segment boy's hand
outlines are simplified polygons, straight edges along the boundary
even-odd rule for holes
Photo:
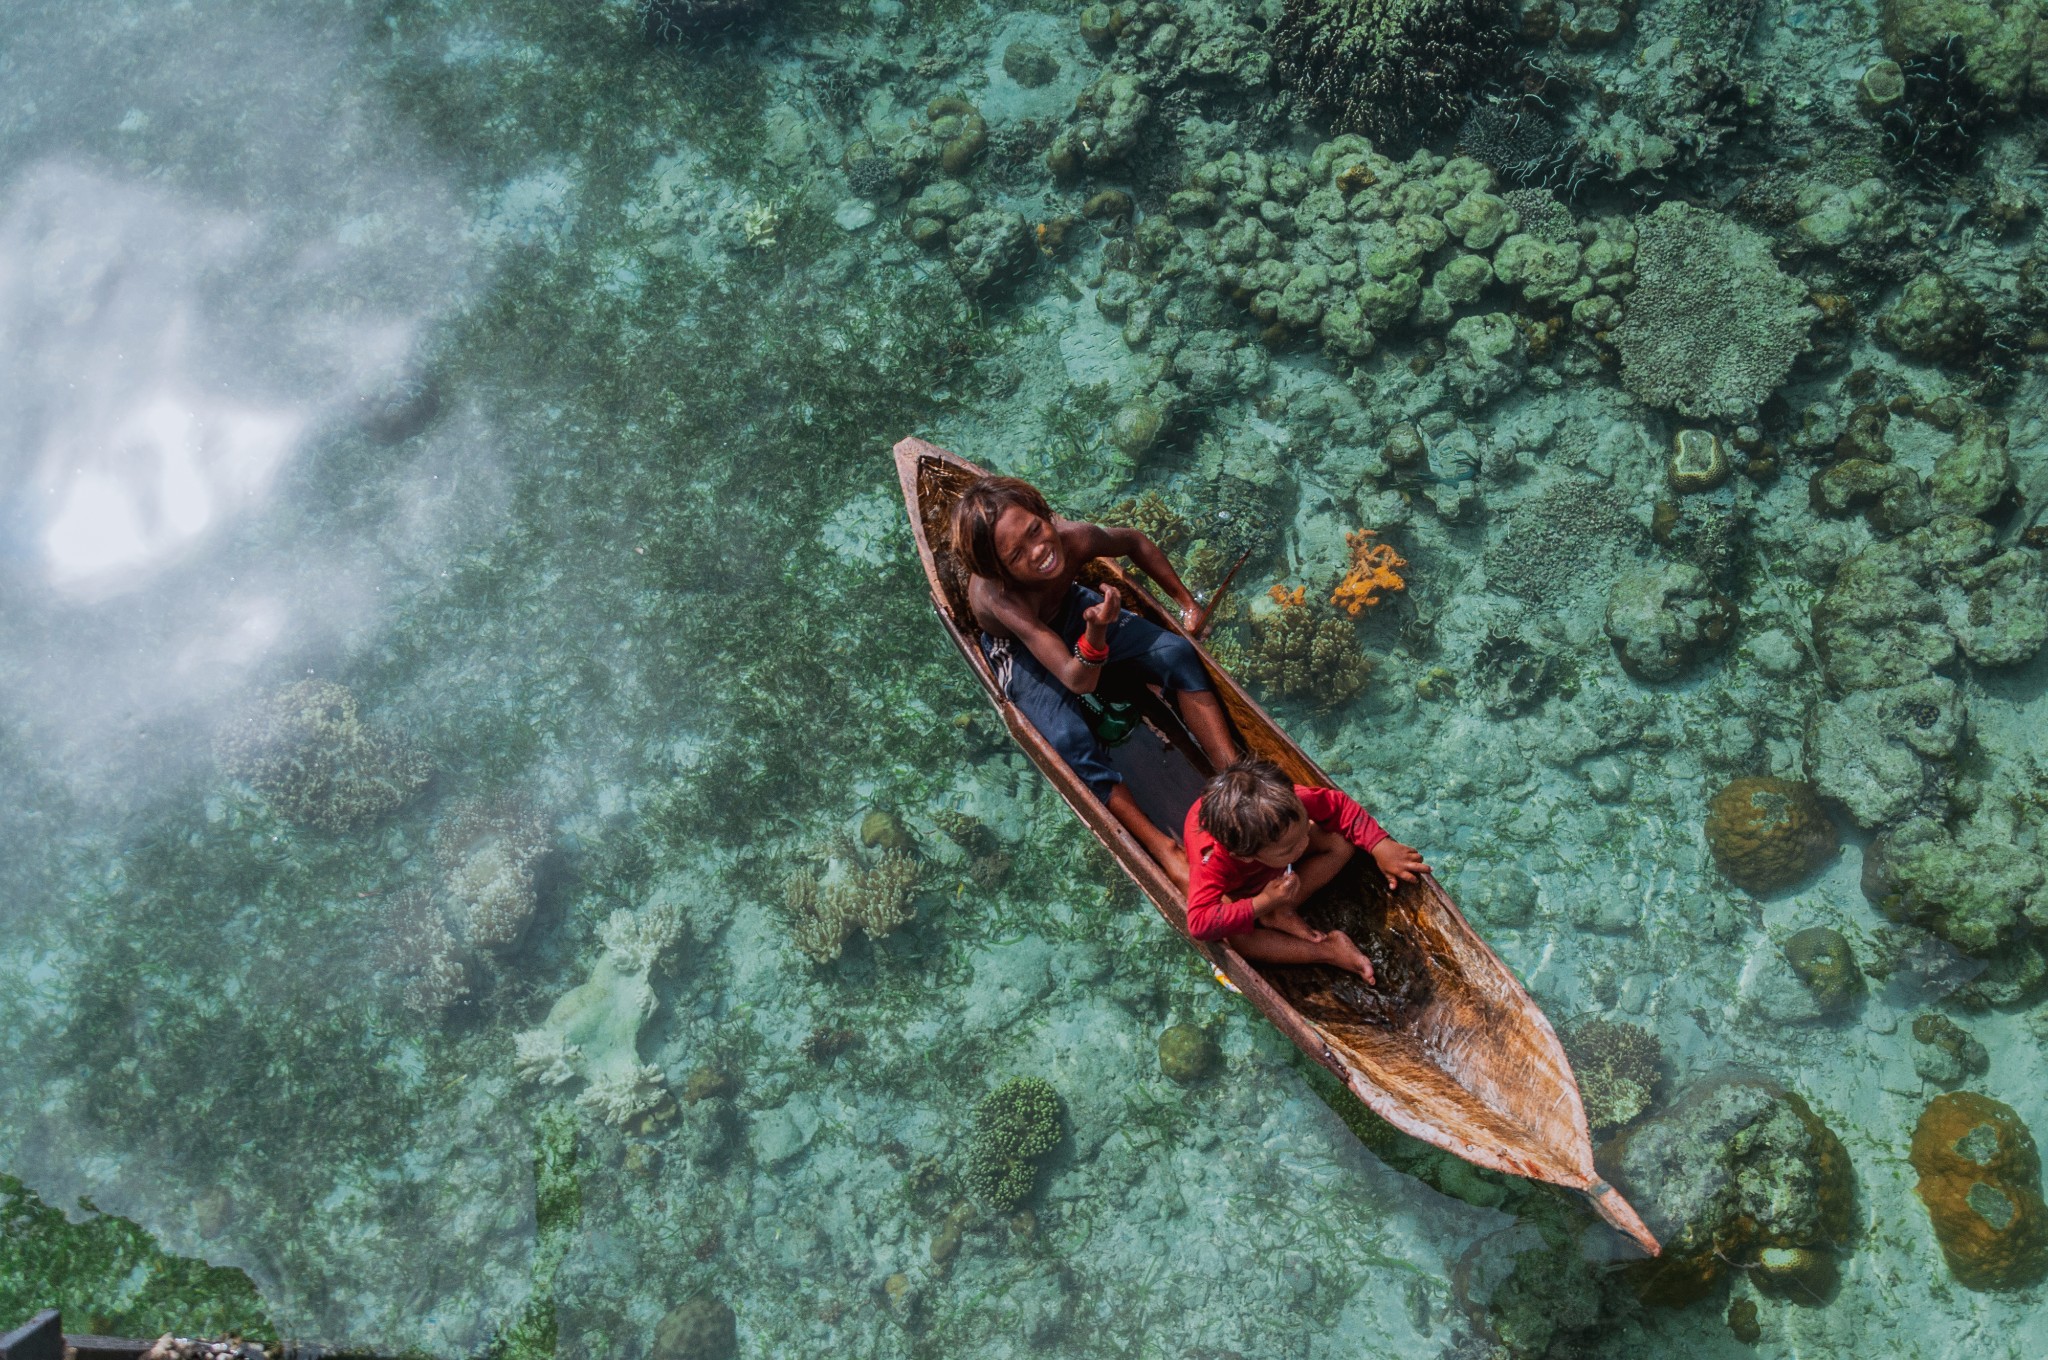
[[[1271,880],[1255,897],[1255,913],[1262,918],[1275,911],[1294,908],[1301,896],[1301,881],[1299,876],[1290,870]]]
[[[1115,585],[1104,584],[1102,601],[1085,609],[1083,615],[1085,623],[1100,628],[1106,628],[1118,618],[1121,610],[1121,593]]]
[[[1389,838],[1378,843],[1370,853],[1386,878],[1388,890],[1396,891],[1402,882],[1415,882],[1421,874],[1430,872],[1430,868],[1414,848]]]

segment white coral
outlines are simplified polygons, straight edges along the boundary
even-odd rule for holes
[[[516,1070],[521,1078],[547,1085],[559,1086],[578,1076],[574,1064],[581,1055],[579,1046],[568,1042],[557,1030],[542,1028],[522,1032],[514,1036]]]
[[[637,912],[622,908],[614,911],[600,929],[600,940],[619,970],[626,973],[647,972],[657,965],[683,935],[684,921],[682,909],[674,903],[659,903]]]
[[[578,1098],[578,1104],[612,1125],[622,1126],[661,1110],[671,1099],[659,1069],[649,1064],[614,1068],[595,1074],[586,1090]]]

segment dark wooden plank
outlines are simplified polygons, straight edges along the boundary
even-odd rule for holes
[[[25,1323],[0,1337],[0,1360],[63,1360],[65,1339],[62,1332],[60,1313],[56,1310],[44,1310]]]

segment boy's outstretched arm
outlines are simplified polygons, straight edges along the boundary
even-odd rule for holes
[[[1180,611],[1184,625],[1191,624],[1198,609],[1196,602],[1166,555],[1150,537],[1135,529],[1105,526],[1094,526],[1103,537],[1103,550],[1097,555],[1127,557],[1148,576],[1159,584]]]

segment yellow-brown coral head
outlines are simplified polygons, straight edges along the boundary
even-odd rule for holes
[[[1912,1138],[1910,1160],[1919,1177],[1917,1188],[1952,1273],[1967,1289],[1990,1290],[2026,1287],[2048,1275],[2048,1209],[2042,1201],[2039,1157],[2029,1132],[2010,1106],[1973,1092],[1955,1092],[1936,1097],[1922,1114]]]
[[[1739,886],[1760,895],[1776,892],[1802,881],[1834,856],[1837,846],[1836,832],[1819,805],[1812,786],[1767,776],[1735,778],[1711,799],[1705,828],[1710,850],[1723,874]]]
[[[1361,529],[1346,536],[1353,556],[1349,570],[1332,592],[1331,603],[1343,607],[1354,617],[1364,609],[1377,605],[1383,598],[1382,591],[1405,589],[1405,580],[1395,569],[1409,565],[1391,545],[1372,542],[1376,530]]]

